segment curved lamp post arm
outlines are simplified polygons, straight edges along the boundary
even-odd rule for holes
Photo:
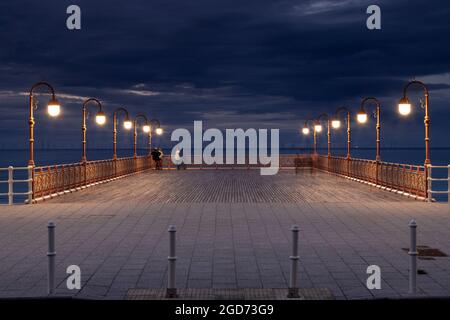
[[[149,122],[149,123],[152,127],[152,124],[156,124],[156,127],[159,128],[160,128],[161,125],[159,120],[157,119],[151,119]]]
[[[130,121],[129,113],[128,112],[125,108],[121,107],[120,107],[116,109],[113,114],[113,160],[117,160],[117,117],[118,113],[123,113],[125,116],[126,121]]]
[[[53,99],[55,99],[55,91],[54,89],[49,83],[45,82],[38,82],[32,86],[30,90],[29,95],[32,96],[34,91],[35,90],[39,87],[47,87],[49,90],[50,94],[51,94]]]
[[[312,122],[313,126],[314,126],[316,120],[312,118],[307,118],[309,119],[305,120],[304,124],[304,128],[307,128],[309,123]]]
[[[377,162],[381,161],[381,156],[380,154],[381,150],[380,146],[381,140],[381,104],[379,100],[377,98],[373,97],[362,98],[360,105],[360,113],[365,113],[367,114],[365,110],[365,105],[369,103],[371,103],[375,104],[376,108],[376,120],[377,118],[376,127],[376,160]]]
[[[98,115],[101,115],[100,114],[104,116],[103,108],[101,103],[98,99],[94,98],[90,98],[86,100],[85,100],[82,105],[82,162],[87,162],[87,153],[86,149],[87,141],[87,135],[86,133],[87,129],[87,125],[86,123],[88,112],[87,108],[89,104],[93,104],[97,106],[98,111]]]
[[[403,90],[403,97],[406,98],[407,98],[407,92],[410,86],[414,85],[418,85],[422,87],[424,91],[424,95],[427,96],[429,95],[429,91],[427,86],[422,82],[417,80],[413,80],[406,84]]]

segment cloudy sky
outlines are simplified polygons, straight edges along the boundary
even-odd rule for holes
[[[414,104],[414,111],[410,118],[399,118],[395,106],[407,81],[414,78],[425,81],[430,89],[431,131],[432,147],[449,147],[450,95],[450,4],[443,0],[383,0],[379,1],[349,0],[334,1],[326,0],[198,0],[192,1],[170,0],[144,0],[110,1],[102,0],[40,1],[22,0],[0,2],[0,148],[27,147],[27,93],[33,83],[46,80],[54,86],[63,109],[60,119],[49,119],[45,113],[47,94],[38,95],[39,104],[36,113],[36,147],[80,147],[81,103],[85,98],[96,97],[102,101],[108,114],[120,106],[126,106],[132,115],[139,112],[160,119],[166,130],[162,143],[170,146],[170,132],[177,127],[191,128],[194,120],[204,120],[204,127],[233,128],[281,128],[281,146],[304,146],[309,142],[298,133],[305,118],[314,117],[323,112],[333,113],[342,104],[356,111],[363,96],[377,96],[383,103],[383,145],[387,147],[423,146],[423,113],[418,104],[422,92],[420,88],[412,89],[410,97]],[[90,147],[111,147],[111,121],[103,128],[96,128],[91,117],[88,130]],[[354,145],[374,147],[374,118],[363,128],[354,124]],[[70,32],[66,27],[66,7],[72,4],[80,5],[82,13],[82,30]],[[366,8],[372,4],[380,5],[382,12],[382,30],[371,31],[366,28]],[[333,137],[337,145],[345,145],[345,136],[343,130]],[[132,137],[128,134],[120,137],[122,146]]]

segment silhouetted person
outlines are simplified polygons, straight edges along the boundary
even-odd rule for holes
[[[162,163],[163,153],[161,149],[159,148],[154,148],[151,153],[153,161],[155,161],[155,169],[158,170],[162,170]]]

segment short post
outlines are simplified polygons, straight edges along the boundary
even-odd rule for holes
[[[299,228],[297,225],[293,225],[291,229],[292,233],[292,253],[290,257],[291,261],[290,279],[288,293],[287,297],[290,298],[299,298],[299,292],[297,284],[297,266],[299,258],[298,253],[298,244]]]
[[[176,228],[174,225],[170,225],[168,230],[169,234],[170,247],[168,259],[168,283],[166,295],[167,298],[177,298],[178,296],[176,286],[176,259],[177,261],[176,252]]]
[[[47,252],[48,260],[48,294],[50,295],[54,293],[55,289],[55,260],[56,256],[55,247],[55,225],[51,220],[48,224],[48,254]]]
[[[33,198],[33,166],[28,166],[28,204],[32,204]]]
[[[13,185],[14,181],[13,176],[13,168],[14,167],[10,166],[8,168],[8,203],[9,205],[13,205],[14,200],[13,199],[14,194],[13,189]]]
[[[416,282],[417,270],[417,254],[418,256],[417,247],[416,234],[417,228],[417,224],[415,220],[411,220],[409,224],[410,232],[410,248],[408,254],[410,255],[409,286],[409,293],[411,294],[415,294],[416,292],[417,286]]]

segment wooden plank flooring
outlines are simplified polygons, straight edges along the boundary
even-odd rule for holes
[[[327,202],[391,201],[413,201],[405,197],[362,184],[321,172],[313,172],[309,170],[302,170],[296,174],[294,170],[285,170],[274,176],[261,176],[258,170],[187,170],[185,171],[153,171],[140,174],[56,198],[48,201],[54,203],[83,202],[83,203],[94,202],[99,203],[119,201],[136,201],[140,203],[281,203]]]

